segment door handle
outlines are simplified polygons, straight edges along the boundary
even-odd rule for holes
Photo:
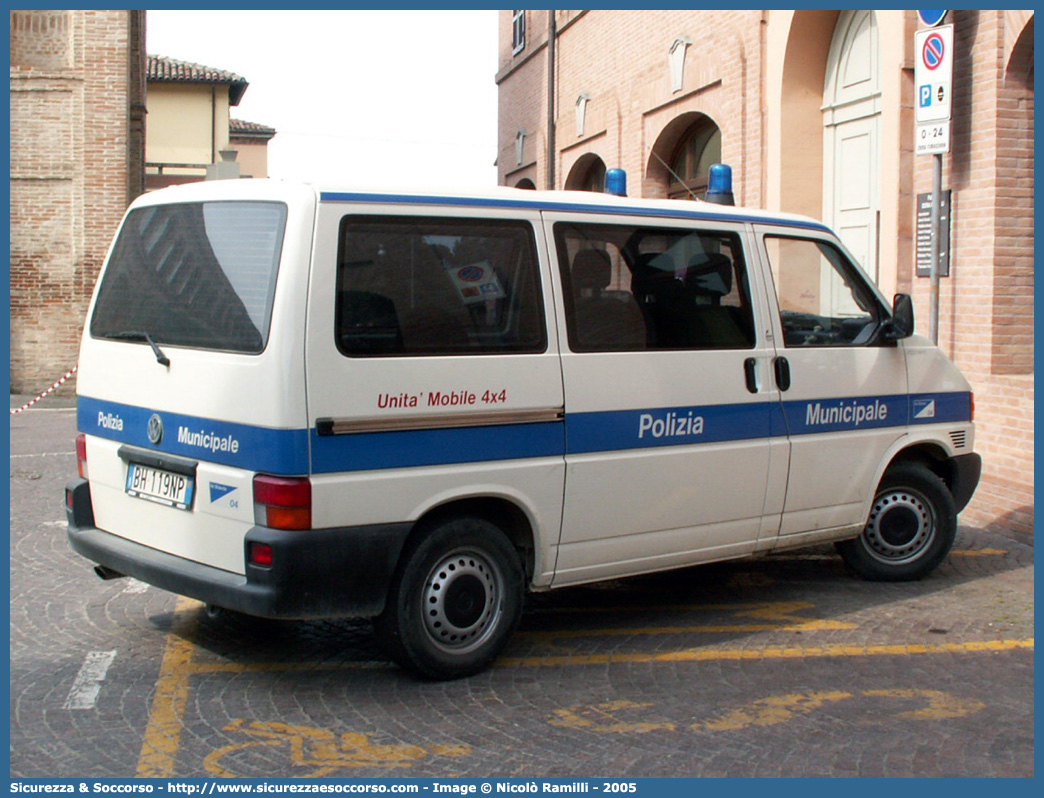
[[[744,369],[746,386],[748,391],[753,394],[758,393],[758,388],[756,376],[756,358],[747,358],[744,362]]]
[[[774,370],[777,387],[782,391],[787,391],[791,385],[791,375],[788,360],[784,357],[777,357],[774,361]]]

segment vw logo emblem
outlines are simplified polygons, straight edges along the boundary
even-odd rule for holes
[[[148,420],[147,429],[148,440],[156,446],[161,442],[163,434],[163,426],[162,421],[157,414],[153,414]]]

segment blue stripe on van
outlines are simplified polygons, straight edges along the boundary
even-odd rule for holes
[[[773,408],[778,406],[767,401],[733,405],[695,406],[566,414],[567,453],[575,454],[745,440],[786,434]]]
[[[821,433],[913,425],[967,422],[971,420],[971,392],[947,392],[941,393],[906,395],[908,394],[790,401],[784,401],[783,409],[790,435],[796,436]]]
[[[321,436],[313,429],[311,435],[313,473],[325,473],[496,461],[557,456],[562,456],[564,449],[564,424],[560,421],[543,423],[365,433]]]
[[[304,475],[308,473],[308,435],[305,429],[277,429],[222,421],[165,411],[157,411],[130,405],[80,396],[77,402],[77,425],[80,432],[139,447],[194,459],[278,475]],[[163,425],[163,437],[158,446],[149,441],[147,429],[149,420],[154,413],[160,417]]]
[[[900,426],[908,424],[909,410],[908,396],[904,394],[859,397],[827,398],[782,402],[788,433],[793,436]]]
[[[355,192],[322,192],[319,199],[324,202],[344,202],[374,204],[405,204],[434,206],[540,210],[555,212],[598,213],[626,216],[641,216],[653,218],[686,219],[739,223],[768,224],[832,233],[828,227],[810,220],[799,220],[761,216],[748,213],[728,214],[709,211],[705,205],[679,203],[678,209],[652,209],[644,207],[610,206],[577,202],[554,201],[544,202],[534,200],[486,198],[482,197],[458,197],[431,195],[410,195]]]
[[[566,414],[565,421],[527,424],[319,436],[316,430],[271,429],[160,411],[165,435],[159,447],[149,443],[146,430],[152,410],[80,396],[78,403],[79,431],[152,450],[279,475],[309,474],[309,443],[311,447],[311,474],[487,462],[746,440],[770,437],[793,436],[936,423],[956,423],[970,421],[971,401],[969,392],[946,393],[857,397],[707,406],[691,406]]]

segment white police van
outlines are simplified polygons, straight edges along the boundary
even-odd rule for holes
[[[537,591],[834,541],[850,568],[872,580],[920,578],[941,563],[954,541],[956,518],[979,482],[970,385],[936,347],[914,334],[910,298],[899,294],[891,308],[828,228],[810,219],[696,202],[651,201],[587,193],[497,190],[469,195],[361,193],[259,180],[203,183],[151,192],[132,203],[113,245],[90,306],[79,359],[77,450],[81,476],[66,488],[69,540],[105,579],[126,575],[218,607],[269,618],[369,616],[392,659],[432,678],[473,674],[496,658],[517,623],[526,591]]]

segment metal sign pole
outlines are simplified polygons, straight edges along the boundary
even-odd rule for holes
[[[942,154],[934,154],[933,159],[933,172],[930,229],[931,234],[930,265],[930,299],[929,322],[929,336],[933,344],[938,344],[939,308],[940,300],[940,225],[942,190]]]
[[[929,336],[933,344],[938,344],[940,303],[940,261],[941,237],[940,224],[942,200],[942,154],[950,152],[950,134],[952,75],[954,59],[954,25],[937,27],[946,16],[947,11],[918,11],[919,19],[929,28],[915,32],[914,40],[916,56],[914,76],[917,101],[915,112],[915,155],[932,155],[932,187],[930,217],[930,293]]]

